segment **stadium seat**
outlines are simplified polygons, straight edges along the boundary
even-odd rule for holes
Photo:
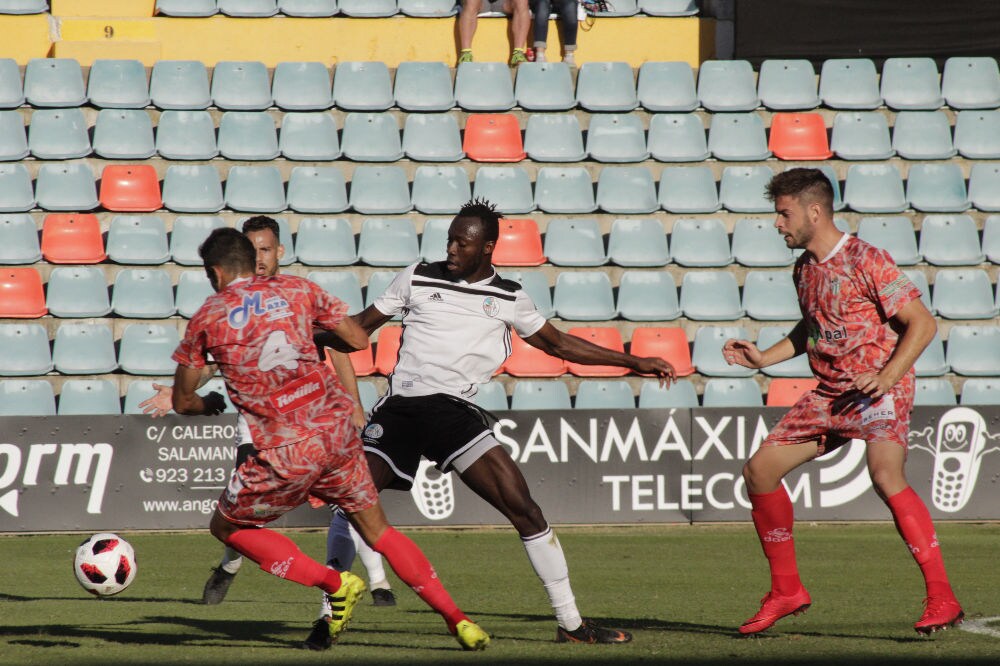
[[[455,116],[448,113],[432,114],[418,114],[412,113],[407,115],[403,132],[402,149],[408,159],[420,161],[443,162],[453,162],[465,157],[459,127]]]
[[[917,379],[915,384],[914,401],[914,406],[930,406],[943,405],[950,406],[956,404],[956,398],[955,391],[949,379]]]
[[[271,93],[275,106],[287,111],[321,111],[329,108],[333,105],[330,74],[325,64],[321,62],[279,62],[274,69]]]
[[[994,163],[987,164],[974,164],[971,169],[969,183],[969,198],[973,206],[978,210],[991,212],[1000,211],[1000,164]],[[4,166],[0,165],[0,175]],[[2,192],[2,183],[0,183],[0,192]]]
[[[636,409],[636,399],[628,382],[623,380],[595,380],[582,380],[578,385],[575,398],[575,409]]]
[[[821,71],[819,91],[820,97],[825,106],[836,109],[857,109],[866,110],[878,108],[882,103],[876,71],[873,61],[867,58],[857,58],[855,59],[829,59],[824,61]]]
[[[342,171],[335,167],[298,166],[293,168],[288,181],[287,198],[288,207],[299,213],[331,213],[342,212],[348,208],[347,190]]]
[[[252,18],[263,18],[276,15],[278,11],[276,0],[218,0],[218,8],[221,13],[231,17]]]
[[[596,199],[597,207],[604,212],[620,214],[647,214],[655,212],[659,207],[655,185],[650,170],[641,166],[609,166],[602,169],[598,178]]]
[[[455,82],[455,96],[457,104],[463,109],[472,112],[507,111],[515,106],[514,90],[508,67],[505,63],[491,62],[487,63],[463,62],[458,65]]]
[[[406,213],[412,209],[412,205],[406,173],[402,167],[388,166],[358,166],[354,170],[349,193],[350,207],[359,213],[369,215],[389,215]]]
[[[397,274],[393,271],[374,271],[369,275],[365,291],[365,299],[364,303],[365,307],[370,306],[375,300],[379,296],[383,293],[388,286],[395,278]],[[398,315],[392,318],[397,321],[402,318]]]
[[[933,110],[941,107],[944,101],[942,97],[937,67],[933,59],[928,57],[918,58],[887,58],[883,66],[881,80],[881,95],[886,105],[894,110]]]
[[[67,380],[62,385],[59,396],[58,415],[62,416],[69,415],[121,415],[121,405],[117,385],[109,380]]]
[[[747,113],[736,113],[714,114],[709,128],[708,149],[716,159],[727,161],[762,161],[771,156],[763,122],[757,114],[749,112]]]
[[[155,152],[153,128],[148,114],[143,109],[104,109],[99,112],[93,134],[93,150],[99,156],[106,159],[131,160],[143,160],[153,156]]]
[[[926,212],[962,212],[970,207],[961,167],[954,163],[934,164],[921,163],[910,165],[907,182],[907,200],[912,208]]]
[[[53,317],[64,318],[90,318],[106,316],[113,310],[109,299],[107,280],[102,269],[96,266],[61,266],[53,268],[48,281],[47,302],[48,311]]]
[[[695,369],[692,363],[691,354],[686,334],[683,328],[677,327],[664,328],[652,327],[638,328],[633,331],[630,346],[630,354],[641,357],[655,357],[662,358],[667,361],[673,366],[677,377],[683,377],[693,374]]]
[[[386,17],[394,15],[398,12],[398,8],[396,0],[339,0],[338,5],[340,12],[346,16],[367,18],[372,17]]]
[[[361,398],[362,406],[366,413],[371,410],[379,398],[379,392],[375,382],[371,381],[359,381],[358,384],[359,393]]]
[[[614,327],[580,327],[568,329],[567,333],[581,338],[598,346],[624,353],[624,345],[619,330]],[[617,377],[629,374],[630,370],[623,367],[599,365],[586,365],[577,363],[567,362],[567,369],[571,374],[581,377]]]
[[[412,192],[412,202],[415,209],[426,214],[453,214],[458,213],[463,204],[471,199],[471,188],[465,168],[458,166],[431,165],[417,167],[414,176]]]
[[[286,159],[296,161],[330,161],[338,159],[342,155],[335,121],[330,113],[323,112],[284,113],[280,130],[278,147],[281,153]]]
[[[641,162],[649,158],[650,154],[646,147],[646,139],[642,123],[638,116],[630,114],[596,114],[591,116],[590,123],[588,128],[586,149],[590,159],[600,162],[611,163]]]
[[[735,224],[732,242],[732,254],[735,260],[743,266],[754,267],[774,267],[791,265],[794,261],[795,257],[775,228],[772,220],[761,218],[740,218]]]
[[[997,316],[998,312],[994,299],[993,286],[986,271],[981,269],[940,269],[935,272],[934,294],[933,301],[935,310],[940,317],[947,319],[969,320],[978,319],[991,319]]]
[[[174,296],[169,273],[158,269],[126,269],[119,272],[115,278],[111,302],[114,313],[119,317],[141,319],[165,319],[175,314]]]
[[[87,95],[91,104],[100,108],[118,108],[141,109],[151,104],[144,66],[139,60],[114,60],[96,59],[89,70]]]
[[[55,399],[51,382],[44,380],[6,380],[0,381],[0,416],[56,416],[56,410]]]
[[[277,132],[274,120],[267,112],[252,112],[230,111],[222,114],[218,135],[218,149],[224,158],[233,161],[271,161],[279,155]]]
[[[587,267],[604,265],[607,261],[602,235],[596,219],[592,218],[554,218],[549,221],[545,234],[544,253],[549,262],[557,266],[582,266]]]
[[[696,0],[638,0],[638,6],[641,12],[650,16],[691,16],[697,14],[699,10]]]
[[[817,113],[776,113],[772,117],[768,148],[778,158],[784,160],[828,160],[832,155],[829,145],[826,128],[822,116]]]
[[[722,221],[716,218],[684,218],[674,221],[670,242],[674,262],[684,267],[711,267],[724,266],[732,263],[733,259],[725,226]]]
[[[586,272],[562,272],[557,275],[553,303],[558,317],[565,320],[576,321],[607,321],[615,318],[617,314],[611,283],[607,273],[600,271]]]
[[[1000,264],[1000,216],[996,215],[990,215],[985,220],[982,235],[982,251],[985,255],[987,260],[994,264]],[[0,217],[0,238],[2,240],[3,225],[5,221],[11,217],[18,217],[16,216],[8,216],[8,218]],[[0,252],[3,252],[3,241],[0,240]],[[4,262],[7,263],[32,263],[30,262]],[[0,261],[2,261],[2,255],[0,255]]]
[[[76,108],[36,109],[31,116],[31,124],[28,131],[28,146],[32,155],[39,160],[51,160],[74,159],[84,157],[91,153],[91,146],[87,124],[81,109]]]
[[[952,142],[951,129],[947,115],[943,112],[929,111],[902,111],[897,114],[892,137],[892,148],[901,157],[908,160],[934,160],[947,159],[957,154]]]
[[[510,409],[507,395],[503,384],[497,381],[491,381],[480,385],[476,394],[473,398],[472,402],[484,410],[491,412],[506,411]]]
[[[614,3],[607,3],[607,7],[604,10],[596,12],[595,16],[604,17],[628,17],[637,14],[639,10],[637,0],[618,0]]]
[[[305,217],[300,220],[298,228],[295,246],[298,261],[308,266],[345,266],[358,262],[353,232],[350,223],[344,218],[324,218]]]
[[[29,214],[0,214],[0,265],[15,265],[36,263],[41,260],[41,254],[38,231],[35,223]]]
[[[102,172],[100,194],[100,204],[109,211],[133,212],[149,212],[157,210],[162,207],[159,183],[155,168],[147,163],[137,165],[107,165]]]
[[[936,376],[941,376],[945,374],[949,371],[949,366],[946,360],[945,352],[943,343],[939,335],[935,334],[931,341],[919,356],[914,365],[915,373],[917,377]]]
[[[932,303],[931,292],[926,275],[918,268],[914,268],[902,271],[907,277],[921,293],[921,300],[927,309],[933,314],[935,313]]]
[[[947,105],[953,109],[994,109],[1000,106],[1000,70],[995,59],[991,57],[964,57],[957,56],[946,59],[942,79],[942,94],[947,101]]]
[[[918,250],[916,237],[911,220],[904,216],[887,216],[883,217],[862,217],[859,222],[857,232],[857,237],[862,240],[887,251],[897,265],[904,266],[918,264],[923,258]]]
[[[975,378],[965,380],[962,386],[960,404],[965,405],[996,406],[1000,404],[1000,381],[994,378]],[[954,400],[954,393],[952,388],[952,397]],[[955,404],[953,402],[941,404]],[[948,388],[951,389],[950,382]]]
[[[27,377],[46,374],[52,371],[52,355],[49,351],[49,336],[41,324],[9,323],[0,325],[0,377]]]
[[[726,209],[732,212],[747,213],[768,213],[773,212],[773,203],[768,200],[765,195],[766,187],[774,174],[768,166],[758,166],[729,166],[724,169],[720,183],[720,192],[719,197],[721,205]]]
[[[677,214],[708,213],[717,211],[721,208],[715,179],[710,167],[700,166],[696,167],[665,167],[661,173],[658,197],[659,204],[666,211]]]
[[[3,0],[0,4],[0,14],[21,15],[45,13],[48,9],[48,4],[47,0]]]
[[[522,380],[515,383],[511,399],[511,410],[568,410],[572,408],[570,396],[567,386],[561,381],[552,381]]]
[[[849,167],[844,194],[845,205],[856,212],[865,213],[898,213],[906,210],[907,204],[902,181],[897,167],[891,164],[862,165],[856,164]]]
[[[4,295],[0,305],[0,317],[7,318],[36,318],[44,316],[47,312],[41,277],[36,269],[28,267],[5,267],[0,270],[0,292]]]
[[[390,326],[383,326],[378,333],[377,344],[375,350],[375,364],[376,372],[381,375],[388,376],[393,370],[398,359],[398,354],[401,341],[402,331],[402,327],[392,325]]]
[[[573,83],[569,66],[560,62],[529,62],[517,67],[514,93],[517,105],[527,111],[563,111],[571,109],[576,105]]]
[[[947,363],[954,373],[965,376],[982,376],[993,377],[1000,376],[1000,327],[990,326],[953,326],[948,333]]]
[[[648,140],[648,150],[652,158],[664,162],[691,162],[702,161],[708,158],[709,154],[704,127],[698,114],[674,114],[664,113],[653,115],[650,120]]]
[[[643,409],[668,409],[675,408],[679,409],[694,408],[699,407],[697,392],[691,380],[680,379],[667,386],[660,386],[657,381],[646,381],[642,383],[638,400],[638,408]]]
[[[189,270],[180,272],[177,284],[175,303],[177,313],[183,317],[189,319],[194,315],[204,302],[207,297],[215,293],[204,271]]]
[[[358,255],[361,262],[371,266],[405,266],[419,261],[420,256],[418,240],[413,222],[407,218],[366,218],[363,223],[359,238]]]
[[[123,414],[128,415],[133,415],[144,414],[138,404],[154,396],[156,392],[152,386],[154,380],[131,379],[128,384],[124,401],[123,410]],[[172,379],[170,380],[154,382],[160,384],[172,385]]]
[[[313,281],[331,295],[347,304],[349,314],[360,313],[364,308],[364,304],[361,287],[357,277],[352,271],[314,271],[307,274],[307,279]]]
[[[161,109],[178,110],[194,110],[205,109],[211,105],[212,101],[208,80],[208,73],[204,64],[199,61],[161,60],[154,64],[150,79],[150,95],[153,105]]]
[[[482,162],[518,162],[525,158],[520,129],[517,118],[512,114],[468,114],[464,133],[463,150],[470,160]]]
[[[79,61],[69,58],[32,58],[27,63],[24,76],[24,96],[27,103],[34,107],[80,107],[88,102]]]
[[[375,374],[374,358],[373,349],[370,347],[350,353],[348,357],[356,376],[359,377],[369,376]],[[362,395],[362,404],[365,405],[366,398]],[[328,359],[332,366],[332,360]],[[359,393],[361,386],[359,382]]]
[[[627,267],[660,267],[670,263],[670,258],[666,233],[661,222],[655,218],[620,218],[613,221],[608,244],[608,253],[611,263]]]
[[[545,114],[532,114],[528,118],[524,141],[524,148],[530,159],[539,162],[580,162],[586,158],[579,120],[574,114],[547,113]]]
[[[122,334],[119,355],[119,365],[124,372],[135,375],[168,375],[175,369],[176,363],[170,358],[180,341],[176,327],[172,325],[146,324],[128,324]]]
[[[40,208],[51,211],[90,211],[98,206],[97,195],[93,172],[87,163],[63,163],[61,164],[44,164],[40,166],[36,183],[35,197]]]
[[[835,116],[832,129],[831,148],[839,158],[847,160],[882,160],[890,158],[894,153],[890,137],[888,124],[885,116],[877,112],[857,111],[859,112],[840,112]]]
[[[456,104],[453,92],[451,75],[447,65],[441,62],[400,62],[396,72],[394,90],[395,106],[409,112],[442,112],[453,108]]]
[[[226,226],[221,217],[215,216],[180,216],[174,219],[170,242],[171,255],[174,262],[181,265],[196,266],[204,265],[198,253],[198,248],[214,229]]]
[[[214,15],[218,13],[217,0],[157,0],[156,5],[156,9],[157,13],[169,16],[178,17],[206,17]]]
[[[111,327],[100,324],[86,324],[64,323],[57,328],[53,348],[53,361],[55,370],[62,374],[76,375],[87,374],[106,374],[114,371],[118,366],[115,357],[115,350]],[[165,375],[172,371],[173,367],[168,371],[160,373]]]
[[[621,276],[617,302],[618,313],[626,320],[635,321],[667,321],[675,319],[681,315],[676,285],[671,274],[666,271],[637,271],[631,270],[623,272]]]
[[[182,213],[208,213],[220,211],[224,206],[222,187],[217,170],[212,165],[172,165],[167,168],[163,183],[162,196],[164,207],[172,211]]]
[[[747,272],[744,284],[742,306],[750,318],[763,321],[786,320],[799,320],[802,316],[794,284],[790,273],[782,271],[751,271]]]
[[[174,160],[207,160],[220,154],[217,146],[215,126],[208,111],[166,110],[161,113],[156,131],[156,150],[162,158]]]
[[[337,108],[347,111],[364,111],[368,112],[383,111],[391,107],[394,102],[388,68],[384,62],[356,62],[342,61],[337,65],[333,85],[333,100]]]
[[[16,161],[26,157],[29,153],[24,118],[18,111],[0,111],[0,161]]]
[[[698,97],[703,107],[713,112],[728,112],[751,111],[760,105],[752,68],[747,60],[708,60],[701,63],[698,79]]]
[[[830,183],[833,191],[833,207],[834,211],[839,211],[844,208],[844,204],[841,193],[841,187],[836,173],[833,168],[828,164],[819,164],[814,167],[822,171]],[[841,218],[835,218],[835,224],[843,223],[843,227],[837,226],[845,231],[849,230],[846,221]],[[786,170],[795,167],[790,165]]]
[[[537,311],[546,319],[553,317],[555,313],[552,304],[552,299],[548,279],[543,271],[537,270],[531,270],[513,271],[507,270],[502,273],[505,278],[519,283],[535,305]]]
[[[789,407],[795,404],[802,395],[818,386],[818,380],[810,378],[775,378],[770,381],[767,393],[766,407]]]
[[[763,105],[769,109],[781,111],[812,109],[820,105],[817,89],[815,70],[809,60],[766,60],[761,63],[757,83],[758,95]]]
[[[448,232],[452,221],[451,217],[436,217],[426,219],[420,237],[420,252],[421,260],[430,263],[444,261],[447,255],[447,242]],[[498,265],[495,251],[492,260],[494,266]],[[503,219],[500,223],[502,233],[503,225],[509,220]]]
[[[683,276],[680,295],[680,306],[686,318],[697,321],[729,321],[741,318],[746,314],[741,304],[739,290],[734,274],[726,271],[688,271]]]
[[[642,107],[653,113],[683,113],[695,110],[699,106],[693,72],[688,62],[647,62],[642,63],[638,73],[637,96]]]
[[[801,354],[795,357],[761,369],[764,374],[773,377],[813,377],[806,354]],[[764,326],[759,329],[756,344],[761,351],[766,350],[786,337],[792,329],[792,325],[778,325],[776,326]]]
[[[229,171],[225,188],[225,206],[236,211],[251,213],[276,213],[286,209],[286,200],[284,186],[279,168],[272,166],[232,166]]]
[[[763,400],[760,388],[755,379],[751,378],[712,378],[707,380],[703,389],[702,406],[707,408],[714,407],[763,407]]]
[[[17,212],[25,212],[35,207],[35,198],[32,188],[31,177],[25,165],[21,163],[0,164],[0,212],[4,213]]]
[[[522,340],[517,334],[512,331],[511,336],[511,351],[503,366],[503,371],[511,376],[520,377],[557,377],[567,373],[567,365],[563,359],[552,356]]]
[[[100,225],[96,216],[92,214],[50,214],[44,218],[41,240],[41,249],[44,259],[51,263],[78,263],[89,264],[102,262],[106,257]]]
[[[214,105],[220,109],[242,111],[261,111],[272,106],[271,87],[266,67],[261,61],[221,61],[216,63],[212,74],[211,96]]]
[[[527,213],[534,209],[534,198],[532,194],[531,185],[527,172],[519,167],[506,167],[485,166],[477,168],[473,188],[473,197],[485,199],[497,206],[497,210],[506,215],[517,215]]]
[[[995,159],[1000,158],[1000,111],[985,110],[981,111],[970,111],[957,112],[954,133],[954,147],[964,157],[970,159]]]
[[[953,266],[976,265],[982,263],[985,259],[980,245],[978,231],[972,218],[967,215],[927,215],[922,223],[919,248],[925,262],[938,266]]]
[[[708,377],[749,377],[754,374],[754,370],[738,365],[728,365],[723,357],[722,350],[723,346],[728,339],[736,339],[751,340],[750,336],[745,328],[736,326],[702,326],[696,331],[692,356],[692,361],[698,372]]]
[[[541,167],[536,174],[535,193],[535,207],[548,213],[563,214],[591,213],[597,209],[594,196],[594,188],[589,171],[584,167]]]
[[[348,113],[345,118],[341,146],[344,157],[355,161],[374,162],[391,162],[402,158],[403,154],[399,126],[395,115],[387,113]]]
[[[16,60],[9,58],[0,58],[0,108],[6,109],[19,107],[25,102],[23,91],[21,76]]]
[[[541,238],[537,225],[533,219],[512,219],[504,218],[499,221],[499,237],[492,256],[493,265],[504,266],[537,266],[545,263],[546,259],[543,250]]]
[[[634,76],[631,68],[627,62],[587,62],[580,67],[577,78],[577,102],[582,108],[592,112],[629,112],[639,107]]]

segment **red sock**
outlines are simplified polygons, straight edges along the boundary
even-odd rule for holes
[[[304,554],[293,541],[278,533],[264,528],[239,530],[226,539],[226,545],[230,546],[258,564],[266,572],[311,587],[317,587],[328,593],[334,593],[340,588],[341,580],[339,572],[324,566]]]
[[[770,493],[762,494],[748,494],[753,508],[752,516],[764,553],[769,563],[771,578],[771,591],[780,596],[790,596],[796,593],[802,586],[798,573],[793,536],[794,517],[792,504],[783,485],[779,485],[778,489]]]
[[[384,555],[397,575],[415,591],[422,599],[445,619],[450,631],[454,632],[457,623],[467,618],[456,605],[438,578],[431,564],[416,544],[390,526],[372,547],[377,552]]]
[[[910,486],[886,500],[893,515],[896,527],[921,570],[924,577],[928,596],[953,596],[933,524],[925,504]]]

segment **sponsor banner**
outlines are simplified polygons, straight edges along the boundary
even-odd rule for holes
[[[783,409],[733,409],[504,412],[493,433],[521,467],[534,498],[552,523],[657,523],[749,520],[749,503],[741,473],[743,462],[761,444]],[[0,425],[0,532],[80,530],[173,529],[205,527],[235,463],[236,422],[233,416],[154,419],[137,415],[116,417],[4,417]],[[907,467],[908,478],[936,519],[1000,519],[1000,407],[916,408],[912,418]],[[800,520],[885,520],[890,516],[870,485],[863,442],[855,441],[792,472],[785,480]],[[466,488],[456,474],[443,475],[425,461],[410,492],[386,491],[382,495],[388,516],[397,525],[503,525],[503,516]],[[277,526],[324,526],[330,512],[302,506],[273,523]]]

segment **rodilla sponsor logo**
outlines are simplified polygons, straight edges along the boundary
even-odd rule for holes
[[[50,482],[57,486],[80,485],[91,485],[86,508],[88,514],[100,514],[113,456],[113,447],[106,443],[92,443],[60,444],[51,443],[33,444],[26,447],[0,442],[0,459],[3,465],[0,469],[0,492],[12,486],[19,480],[22,487],[13,488],[0,496],[0,508],[15,517],[19,516],[19,495],[30,487]]]

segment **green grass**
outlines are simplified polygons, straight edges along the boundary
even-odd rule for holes
[[[460,605],[495,637],[486,653],[462,653],[441,620],[393,578],[400,605],[389,609],[362,605],[340,643],[324,654],[298,648],[317,612],[318,592],[264,574],[251,564],[245,565],[222,606],[198,605],[203,583],[221,548],[207,533],[126,533],[139,555],[139,572],[135,583],[116,599],[93,599],[76,584],[69,565],[80,535],[0,537],[0,560],[6,565],[0,589],[0,664],[187,664],[382,663],[386,664],[503,663],[838,663],[1000,663],[1000,637],[951,630],[923,640],[911,628],[920,613],[923,588],[918,571],[891,525],[800,525],[796,532],[802,574],[815,602],[807,614],[782,621],[763,638],[737,639],[734,628],[754,611],[767,586],[766,565],[750,525],[724,526],[570,529],[558,531],[570,564],[575,593],[584,615],[634,631],[635,642],[621,646],[558,645],[553,642],[555,626],[544,594],[513,531],[412,531]],[[938,528],[954,584],[970,619],[1000,616],[1000,525],[944,524]],[[321,555],[326,545],[324,532],[292,532],[292,536],[309,554]]]

